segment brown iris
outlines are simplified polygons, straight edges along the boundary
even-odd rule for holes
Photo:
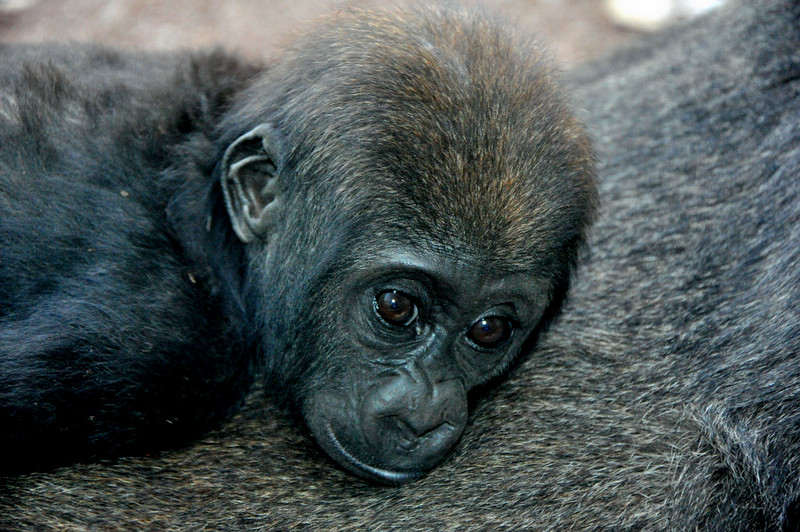
[[[406,326],[411,324],[416,319],[417,313],[417,308],[413,300],[409,296],[394,290],[382,292],[376,296],[375,303],[375,308],[378,314],[383,320],[392,325],[399,326]]]
[[[495,316],[489,316],[478,320],[471,326],[468,332],[468,337],[478,346],[484,348],[493,348],[499,346],[510,338],[512,327],[508,320],[504,318]]]

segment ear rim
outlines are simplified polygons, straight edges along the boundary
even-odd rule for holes
[[[275,213],[280,202],[277,192],[277,177],[281,174],[282,166],[283,142],[277,130],[270,123],[262,123],[240,136],[227,147],[222,158],[220,181],[227,213],[233,229],[240,241],[247,244],[257,240],[268,240],[274,226]],[[252,216],[250,207],[254,200],[239,178],[239,172],[251,163],[269,161],[275,169],[273,174],[265,176],[265,183],[260,192],[272,197],[256,216]],[[243,144],[253,140],[260,140],[262,153],[243,156],[237,160],[237,151]]]

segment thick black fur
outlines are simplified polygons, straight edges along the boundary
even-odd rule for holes
[[[593,237],[591,258],[574,283],[569,304],[538,345],[488,403],[482,404],[453,458],[422,480],[397,489],[358,485],[333,468],[320,467],[317,451],[276,413],[266,415],[257,395],[225,429],[192,447],[154,459],[135,459],[7,480],[0,496],[3,528],[84,527],[244,528],[485,529],[782,530],[797,530],[800,523],[800,330],[800,200],[797,183],[800,169],[800,5],[792,0],[735,3],[719,12],[580,69],[574,80],[599,147],[602,213]]]
[[[240,399],[244,384],[250,380],[248,347],[239,318],[222,300],[220,283],[236,281],[212,275],[212,268],[236,278],[242,260],[227,255],[229,263],[199,263],[183,253],[165,213],[179,186],[164,171],[179,158],[176,146],[192,135],[210,135],[234,92],[258,71],[220,53],[192,56],[135,57],[93,48],[4,47],[0,48],[0,177],[0,419],[4,420],[0,444],[3,468],[46,466],[61,455],[82,458],[152,447],[187,437],[224,414]],[[204,195],[180,201],[204,202]]]

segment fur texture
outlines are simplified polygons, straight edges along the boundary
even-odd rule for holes
[[[323,21],[266,67],[243,63],[220,52],[166,55],[137,54],[90,47],[4,47],[0,203],[0,426],[0,474],[82,460],[162,450],[214,424],[238,404],[256,372],[272,395],[301,415],[319,444],[355,473],[392,483],[415,479],[442,460],[462,433],[468,414],[468,392],[507,372],[525,344],[559,309],[596,206],[594,166],[588,140],[536,46],[485,14],[461,8],[422,7],[405,11],[346,10]],[[400,291],[413,308],[411,323],[392,323],[378,315],[376,298]],[[472,332],[479,323],[500,334],[489,344],[473,341]]]
[[[796,530],[800,521],[800,363],[800,200],[797,183],[800,161],[800,4],[790,0],[741,2],[582,69],[574,79],[599,148],[602,215],[593,235],[591,258],[580,273],[564,313],[540,341],[537,348],[488,401],[479,404],[475,418],[451,459],[422,480],[399,488],[369,487],[324,464],[313,445],[261,401],[260,390],[250,397],[246,408],[221,430],[192,447],[153,458],[129,459],[0,481],[0,527],[11,530],[40,527],[260,528],[481,529],[498,527],[548,529]]]

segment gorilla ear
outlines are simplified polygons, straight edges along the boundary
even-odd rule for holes
[[[270,124],[261,124],[237,139],[228,147],[223,157],[222,166],[221,184],[228,213],[234,230],[241,241],[247,243],[257,239],[267,239],[275,224],[279,201],[277,177],[281,169],[283,157],[283,143],[280,135]]]

